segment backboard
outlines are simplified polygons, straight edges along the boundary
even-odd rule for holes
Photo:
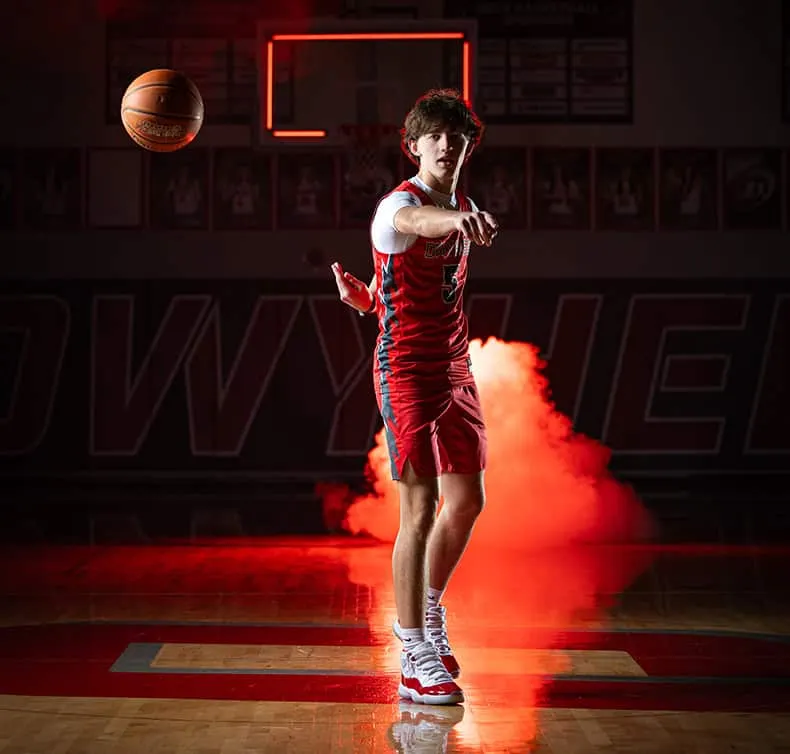
[[[346,20],[317,20],[309,25],[267,20],[259,23],[258,33],[259,109],[259,143],[263,145],[281,144],[343,146],[348,142],[341,128],[348,124],[401,124],[405,115],[419,96],[429,88],[450,87],[458,89],[467,101],[474,103],[476,31],[474,20],[350,19]]]

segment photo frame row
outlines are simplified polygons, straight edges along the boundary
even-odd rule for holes
[[[379,197],[416,171],[397,147],[360,155],[323,150],[306,151],[265,151],[246,148],[190,148],[171,154],[149,154],[135,148],[0,150],[0,229],[73,230],[86,227],[260,231],[367,227]],[[512,147],[486,146],[472,156],[462,186],[478,206],[495,214],[504,228],[531,230],[652,231],[787,230],[790,214],[790,151],[777,148],[670,148]]]

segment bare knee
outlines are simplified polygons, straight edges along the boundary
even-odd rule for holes
[[[433,527],[436,518],[437,502],[436,497],[429,497],[419,498],[413,497],[407,501],[401,501],[401,527],[409,531],[412,535],[421,539],[427,539]]]
[[[482,512],[485,505],[485,498],[483,494],[480,495],[469,495],[460,499],[451,500],[447,507],[448,515],[457,520],[472,523],[477,519]]]
[[[482,475],[448,475],[443,476],[442,486],[445,514],[460,522],[473,523],[477,519],[484,509],[486,500],[485,492],[482,480]]]
[[[416,477],[409,469],[399,484],[400,490],[400,516],[401,528],[406,530],[413,536],[427,539],[435,522],[438,503],[438,485],[436,479],[424,479]]]

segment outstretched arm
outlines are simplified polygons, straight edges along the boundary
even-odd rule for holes
[[[401,233],[429,238],[441,238],[454,231],[459,231],[474,244],[482,246],[490,246],[498,231],[498,222],[490,213],[482,211],[461,212],[430,205],[422,206],[404,206],[394,214],[393,223],[395,230]]]

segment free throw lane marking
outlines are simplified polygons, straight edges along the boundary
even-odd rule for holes
[[[397,648],[368,646],[258,645],[244,644],[157,643],[131,643],[111,668],[115,672],[184,673],[336,674],[362,675],[397,672]],[[537,674],[558,677],[591,676],[624,677],[645,677],[646,673],[627,652],[615,650],[555,650],[468,648],[458,652],[465,674],[526,675]]]

